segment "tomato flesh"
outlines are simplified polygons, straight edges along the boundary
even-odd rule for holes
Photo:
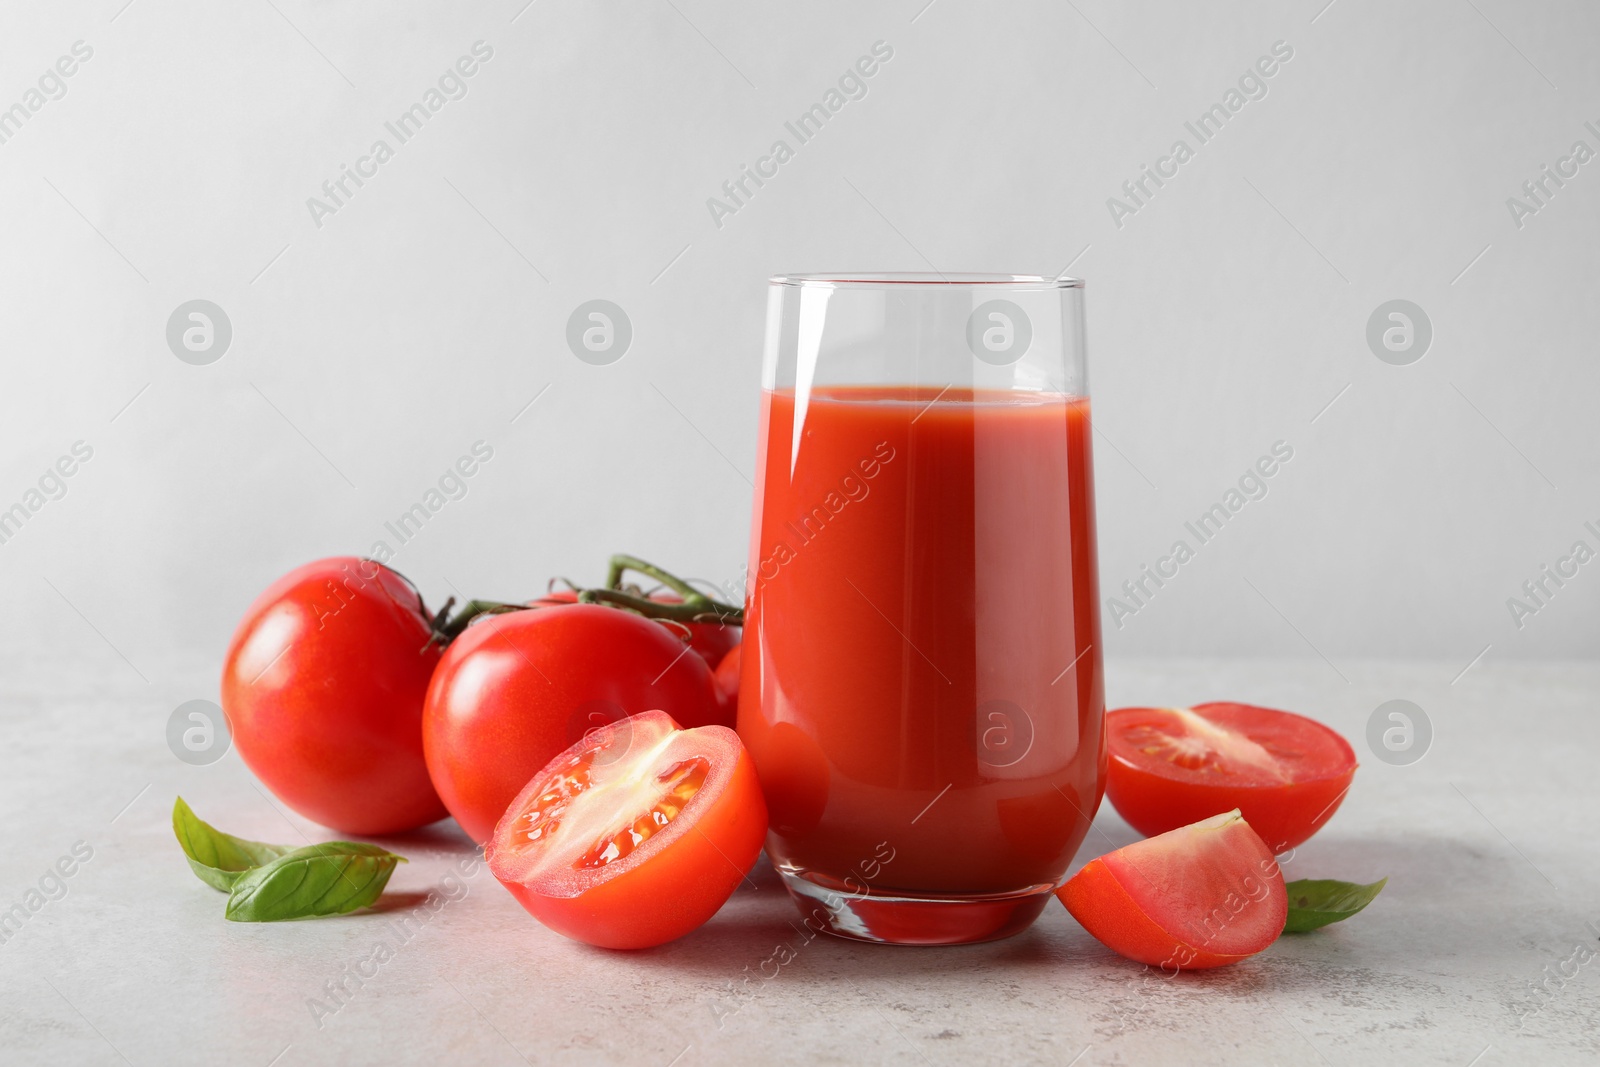
[[[1287,915],[1288,901],[1284,881],[1272,852],[1236,810],[1132,844],[1093,860],[1055,892],[1071,913],[1095,938],[1122,956],[1167,971],[1209,968],[1234,963],[1262,951],[1280,935]]]
[[[561,934],[600,947],[627,949],[650,947],[678,938],[706,922],[725,902],[758,858],[767,827],[766,809],[751,761],[733,731],[716,725],[682,731],[667,714],[654,710],[598,729],[550,762],[510,805],[496,827],[486,853],[491,871],[536,918]]]
[[[1106,796],[1121,816],[1139,832],[1151,837],[1237,807],[1272,851],[1281,853],[1304,842],[1333,816],[1348,789],[1357,766],[1353,749],[1339,734],[1314,720],[1285,711],[1221,701],[1184,708],[1122,708],[1106,714],[1109,760]]]

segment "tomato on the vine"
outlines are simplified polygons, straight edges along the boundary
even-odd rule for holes
[[[480,618],[454,638],[437,669],[427,695],[421,734],[428,770],[444,804],[472,839],[485,842],[509,803],[543,765],[592,730],[648,710],[660,709],[688,727],[718,723],[721,712],[709,669],[672,630],[630,612],[600,605],[572,604],[552,609],[519,610]]]
[[[299,814],[346,834],[377,835],[406,831],[444,817],[447,813],[432,784],[423,757],[421,726],[424,697],[441,650],[432,642],[431,618],[416,590],[400,575],[375,561],[338,556],[304,565],[279,578],[252,603],[232,638],[221,677],[222,703],[236,747],[247,765],[274,795]]]
[[[1353,749],[1338,733],[1311,719],[1289,712],[1235,703],[1208,703],[1189,708],[1122,708],[1106,715],[1109,761],[1106,795],[1119,814],[1140,833],[1151,836],[1236,808],[1276,853],[1301,845],[1332,817],[1350,786],[1357,764]]]
[[[725,656],[738,647],[742,637],[742,630],[739,625],[716,620],[682,622],[676,625],[687,628],[689,644],[713,670],[719,667]],[[682,597],[669,590],[659,590],[650,594],[649,599],[658,603],[671,605],[682,603]]]
[[[601,728],[559,754],[526,784],[497,823],[485,854],[492,873],[534,917],[561,934],[602,948],[631,949],[658,945],[684,935],[703,924],[723,905],[757,860],[767,829],[767,814],[753,764],[734,731],[717,725],[684,731],[664,712],[649,711]]]
[[[742,636],[739,624],[717,620],[680,622],[661,622],[661,624],[687,640],[690,646],[713,670],[717,669],[725,657],[739,646]],[[554,589],[537,599],[529,602],[529,606],[538,608],[557,607],[578,603],[580,590],[570,588]],[[648,599],[658,604],[675,605],[682,603],[682,597],[669,590],[657,590],[649,595]]]
[[[733,726],[736,722],[742,665],[742,643],[734,645],[717,665],[713,673],[716,686],[723,710],[723,725]]]

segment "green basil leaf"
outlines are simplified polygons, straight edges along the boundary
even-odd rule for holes
[[[205,883],[224,892],[229,892],[237,879],[247,871],[265,864],[293,850],[291,846],[275,845],[243,839],[220,831],[198,818],[182,797],[175,800],[172,818],[174,832],[195,874]]]
[[[225,918],[242,922],[267,922],[347,913],[375,903],[397,865],[406,859],[369,843],[331,842],[294,849],[240,876],[232,885]]]
[[[1361,911],[1376,897],[1386,884],[1387,877],[1374,883],[1365,885],[1335,880],[1300,880],[1288,883],[1286,887],[1289,899],[1288,915],[1284,929],[1285,933],[1307,932],[1345,919]]]

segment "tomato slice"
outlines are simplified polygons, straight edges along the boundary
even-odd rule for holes
[[[1071,913],[1100,942],[1125,957],[1167,971],[1208,968],[1233,963],[1262,951],[1281,934],[1287,915],[1288,901],[1283,878],[1272,852],[1236,810],[1135,843],[1091,861],[1055,892]]]
[[[1281,853],[1304,842],[1332,817],[1348,790],[1358,763],[1351,747],[1338,733],[1311,719],[1290,712],[1235,703],[1218,702],[1187,708],[1122,708],[1106,714],[1109,760],[1106,796],[1121,816],[1140,833],[1152,837],[1236,807],[1274,852]]]
[[[649,711],[599,728],[550,761],[512,802],[497,825],[485,853],[492,873],[533,916],[558,933],[596,946],[621,949],[644,948],[673,940],[702,925],[719,909],[756,862],[767,830],[767,812],[753,764],[734,731],[717,725],[684,730],[665,712]]]

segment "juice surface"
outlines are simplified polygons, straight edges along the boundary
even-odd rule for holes
[[[802,404],[791,390],[764,393],[757,496],[738,726],[760,773],[772,816],[768,852],[780,867],[856,889],[942,893],[1006,892],[1061,879],[1099,803],[1105,763],[1088,401],[1058,394],[871,387],[830,387],[811,391]]]

